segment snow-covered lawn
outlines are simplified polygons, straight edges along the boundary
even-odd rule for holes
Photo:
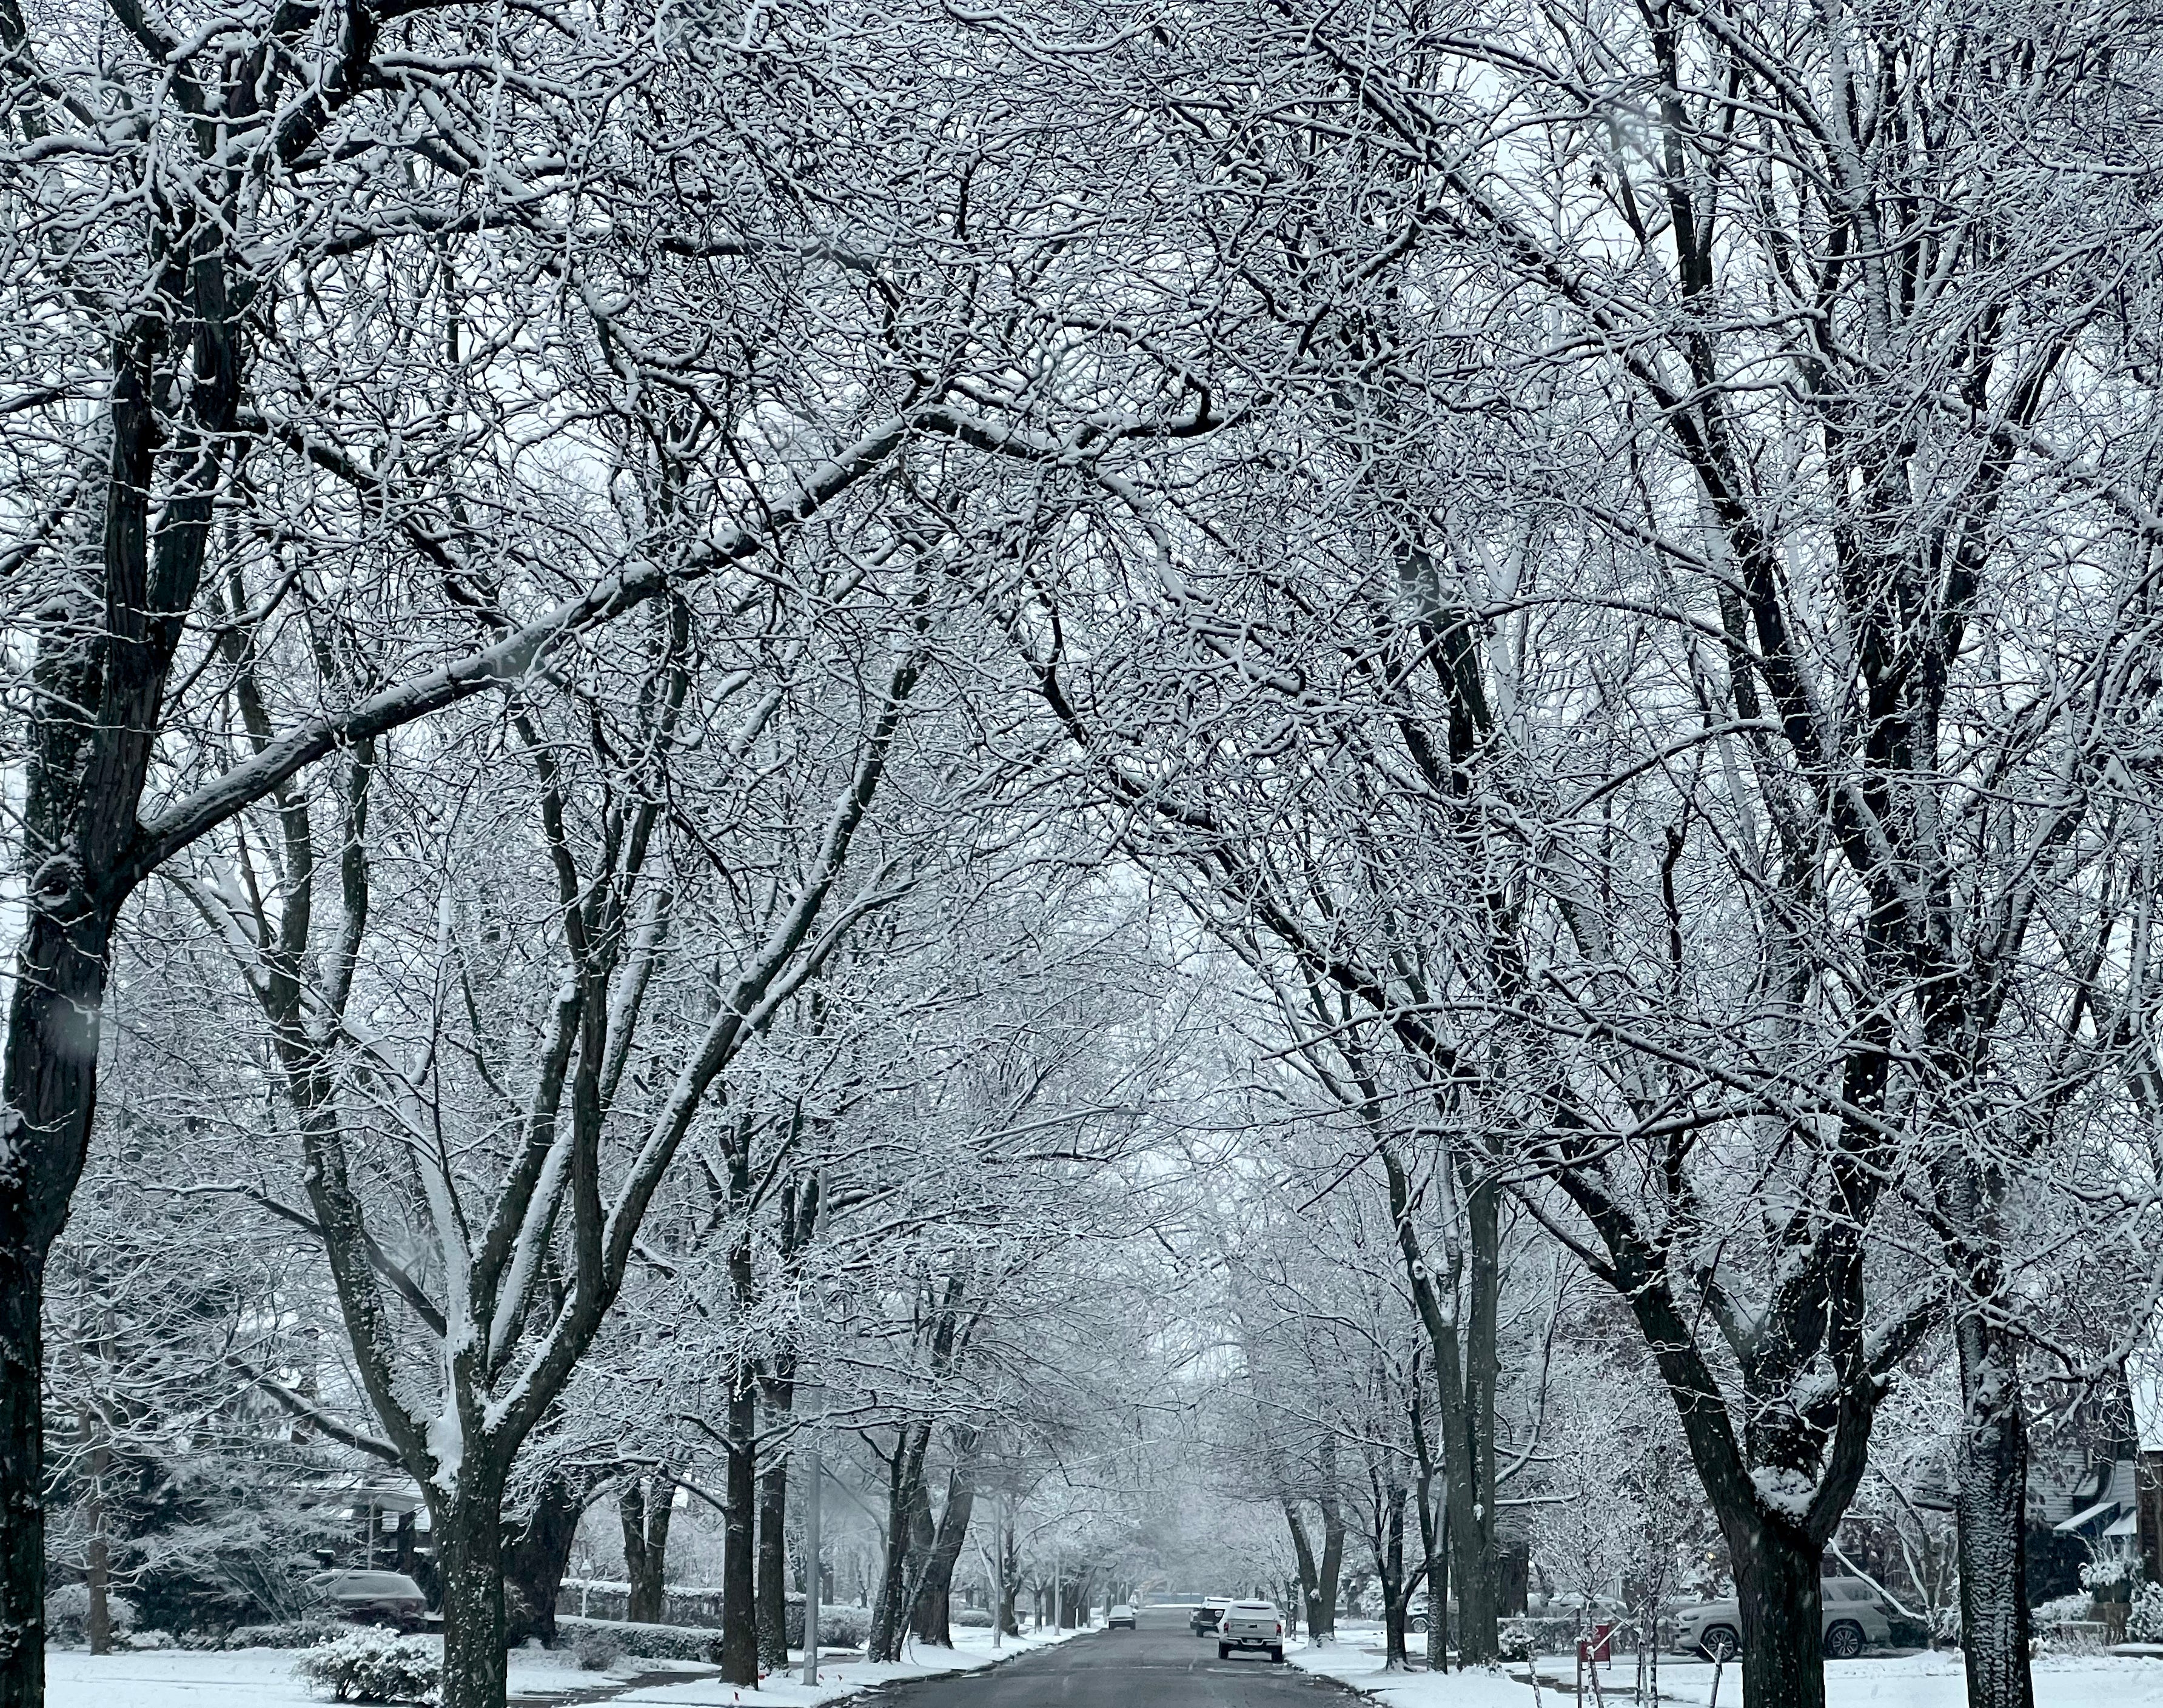
[[[800,1662],[788,1679],[767,1677],[752,1698],[714,1679],[645,1687],[613,1700],[642,1708],[732,1708],[748,1699],[762,1708],[810,1708],[877,1685],[958,1671],[976,1671],[1082,1633],[1073,1631],[1004,1638],[999,1650],[992,1650],[989,1630],[964,1629],[954,1631],[956,1648],[951,1651],[930,1648],[914,1648],[903,1662],[876,1664],[859,1660],[821,1664],[820,1684],[814,1688],[800,1683]]]
[[[147,1650],[93,1658],[83,1651],[51,1650],[46,1656],[49,1708],[319,1708],[323,1700],[294,1675],[296,1649],[248,1649],[228,1651]],[[959,1670],[977,1670],[1075,1635],[1075,1632],[1009,1638],[994,1653],[989,1630],[956,1630],[954,1651],[921,1648],[902,1663],[873,1665],[860,1661],[823,1664],[820,1685],[814,1690],[796,1681],[800,1661],[788,1680],[769,1677],[752,1700],[765,1708],[809,1708],[877,1684]],[[710,1670],[666,1661],[626,1661],[611,1674],[579,1670],[569,1653],[520,1651],[511,1656],[511,1695],[528,1697],[594,1690],[640,1672],[683,1670],[684,1683],[650,1685],[615,1697],[616,1701],[684,1708],[735,1708],[740,1692],[711,1677]]]
[[[1291,1663],[1373,1695],[1390,1708],[1533,1708],[1530,1686],[1503,1674],[1385,1674],[1379,1649],[1349,1632],[1339,1642],[1319,1649],[1297,1646],[1287,1655]],[[1826,1663],[1828,1708],[1966,1708],[1965,1683],[1958,1655],[1926,1653],[1897,1658],[1872,1658]],[[2163,1659],[2069,1655],[2040,1657],[2034,1666],[2037,1708],[2163,1708]],[[1659,1673],[1662,1700],[1704,1705],[1710,1701],[1714,1669],[1708,1663],[1663,1656]],[[1552,1708],[1574,1708],[1574,1664],[1568,1658],[1544,1657],[1541,1667],[1545,1703]],[[1629,1702],[1635,1662],[1625,1657],[1600,1674],[1612,1705]],[[1746,1708],[1738,1669],[1730,1665],[1720,1686],[1720,1708]]]

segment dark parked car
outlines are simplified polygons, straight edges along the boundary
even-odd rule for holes
[[[1199,1637],[1216,1631],[1225,1609],[1230,1605],[1229,1598],[1209,1597],[1194,1611],[1190,1622],[1193,1635]]]
[[[427,1610],[426,1596],[412,1577],[390,1571],[340,1569],[319,1573],[307,1579],[307,1584],[342,1617],[354,1623],[393,1626],[406,1632],[418,1629],[425,1622]]]

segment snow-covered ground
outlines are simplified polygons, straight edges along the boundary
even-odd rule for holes
[[[1319,1649],[1296,1645],[1286,1658],[1300,1668],[1327,1675],[1374,1695],[1389,1708],[1533,1708],[1533,1694],[1518,1666],[1506,1674],[1386,1674],[1379,1648],[1349,1631],[1339,1642]],[[1966,1708],[1965,1683],[1958,1655],[1926,1653],[1897,1658],[1872,1658],[1826,1663],[1828,1708]],[[2063,1655],[2040,1657],[2034,1665],[2037,1708],[2163,1708],[2163,1658]],[[1708,1663],[1663,1656],[1658,1674],[1662,1700],[1704,1705],[1710,1701],[1714,1669]],[[1543,1700],[1549,1708],[1574,1708],[1574,1665],[1566,1657],[1542,1658]],[[1635,1662],[1623,1657],[1600,1674],[1611,1705],[1629,1702]],[[1738,1669],[1730,1665],[1719,1688],[1720,1708],[1746,1708]]]
[[[49,1708],[318,1708],[322,1700],[293,1674],[300,1650],[246,1649],[229,1651],[145,1650],[94,1658],[82,1651],[49,1650],[46,1659]],[[954,1651],[921,1648],[902,1663],[874,1665],[858,1660],[822,1664],[820,1684],[815,1690],[797,1681],[800,1661],[788,1680],[767,1678],[752,1700],[765,1708],[811,1708],[877,1684],[956,1671],[977,1670],[1077,1634],[1072,1632],[1007,1638],[995,1653],[988,1630],[957,1629]],[[610,1700],[657,1708],[735,1708],[741,1693],[713,1678],[710,1670],[666,1661],[627,1661],[610,1674],[579,1670],[569,1653],[520,1651],[510,1656],[512,1697],[535,1698],[602,1689],[640,1672],[682,1670],[684,1682],[647,1685]]]
[[[800,1665],[788,1679],[768,1677],[752,1699],[762,1708],[813,1708],[877,1685],[952,1672],[979,1670],[1025,1653],[1061,1642],[1080,1633],[1072,1631],[1004,1638],[1001,1648],[994,1652],[988,1629],[955,1630],[956,1648],[951,1651],[927,1648],[914,1649],[903,1662],[875,1664],[862,1661],[821,1663],[820,1684],[814,1688],[800,1683]],[[746,1699],[736,1689],[711,1679],[648,1686],[614,1699],[615,1702],[646,1708],[732,1708]]]

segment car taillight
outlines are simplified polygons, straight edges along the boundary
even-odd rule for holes
[[[1284,1633],[1284,1627],[1281,1620],[1275,1627],[1275,1633],[1281,1637]]]

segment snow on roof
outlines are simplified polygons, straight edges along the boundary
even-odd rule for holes
[[[2122,1503],[2113,1499],[2105,1499],[2059,1522],[2053,1527],[2055,1532],[2064,1534],[2075,1533],[2101,1517],[2115,1513]]]

